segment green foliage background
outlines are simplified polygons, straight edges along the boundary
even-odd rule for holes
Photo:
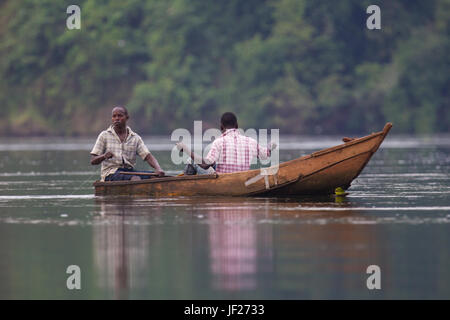
[[[280,128],[282,133],[363,133],[379,130],[387,120],[394,123],[396,132],[413,133],[449,132],[450,122],[449,66],[450,58],[450,0],[404,1],[324,0],[155,0],[151,1],[131,0],[59,0],[5,0],[0,3],[0,134],[5,135],[95,135],[108,124],[111,106],[125,104],[130,109],[134,128],[140,132],[166,134],[179,127],[189,128],[194,120],[204,120],[204,128],[215,127],[222,112],[235,111],[242,127],[267,128]],[[366,29],[367,8],[372,3],[381,7],[382,30]],[[66,29],[67,8],[71,3],[81,6],[81,30]]]

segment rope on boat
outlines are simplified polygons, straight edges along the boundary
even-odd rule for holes
[[[257,175],[249,179],[244,183],[246,187],[247,187],[259,181],[260,179],[264,178],[265,186],[266,189],[270,189],[269,176],[272,176],[274,180],[274,186],[278,185],[278,183],[277,176],[279,167],[277,166],[272,166],[274,167],[262,168],[260,170],[260,174]]]

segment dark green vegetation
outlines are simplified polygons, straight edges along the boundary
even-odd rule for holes
[[[141,133],[169,133],[177,127],[191,128],[193,120],[205,120],[204,127],[216,126],[221,112],[231,110],[237,112],[242,127],[280,128],[282,133],[358,133],[379,130],[386,121],[393,121],[397,133],[448,132],[450,120],[449,66],[450,54],[450,0],[408,1],[376,1],[381,8],[382,30],[367,30],[366,25],[366,9],[373,1],[349,0],[337,1],[295,0],[266,1],[258,0],[229,0],[225,1],[191,0],[152,1],[130,0],[114,1],[87,0],[67,1],[45,0],[8,0],[0,2],[0,134],[50,134],[54,135],[93,134],[105,128],[112,105],[126,104],[132,113],[134,127]],[[81,8],[81,30],[67,30],[66,25],[66,7],[77,3]]]

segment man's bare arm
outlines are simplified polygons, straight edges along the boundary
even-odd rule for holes
[[[156,158],[150,153],[146,156],[145,160],[150,166],[154,168],[159,175],[160,176],[164,176],[165,173],[164,172],[161,168]]]
[[[214,166],[215,163],[209,164],[204,161],[204,159],[198,156],[192,151],[183,143],[177,143],[177,148],[181,151],[187,153],[190,158],[202,168],[204,169],[208,169],[209,167]]]
[[[105,154],[101,155],[92,155],[91,158],[91,165],[97,165],[103,162],[104,160],[109,159],[113,157],[113,154],[110,152],[106,152]]]

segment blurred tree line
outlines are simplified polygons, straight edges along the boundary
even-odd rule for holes
[[[381,9],[381,30],[366,29],[367,8],[373,1],[357,0],[328,1],[320,0],[173,0],[161,1],[121,0],[60,0],[3,0],[0,4],[0,133],[4,135],[50,134],[55,135],[79,135],[96,134],[108,124],[111,106],[123,104],[129,107],[135,129],[142,133],[157,133],[166,134],[179,127],[191,128],[193,120],[204,120],[204,128],[216,127],[221,113],[230,110],[237,114],[241,126],[247,128],[280,128],[282,133],[366,133],[380,130],[386,121],[394,122],[396,132],[415,133],[448,132],[450,125],[449,63],[450,59],[450,0],[406,1],[376,1]],[[66,9],[72,3],[81,7],[81,30],[68,30],[66,26]]]

